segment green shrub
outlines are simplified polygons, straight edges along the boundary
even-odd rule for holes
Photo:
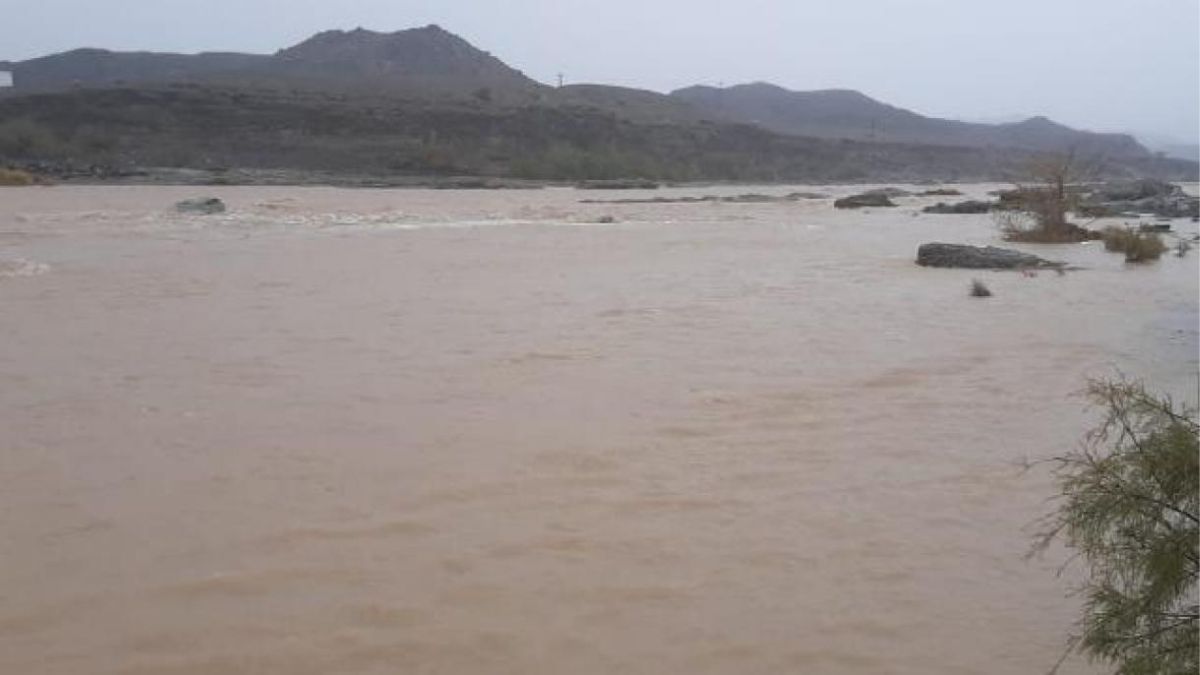
[[[1085,601],[1080,634],[1070,640],[1073,647],[1115,666],[1117,675],[1150,675],[1196,673],[1200,667],[1200,611],[1197,594],[1197,576],[1200,572],[1200,429],[1194,408],[1177,408],[1169,398],[1150,395],[1138,382],[1092,382],[1088,395],[1104,412],[1099,426],[1087,435],[1081,448],[1054,460],[1061,499],[1058,508],[1046,517],[1034,551],[1044,551],[1051,541],[1060,540],[1080,554],[1087,575],[1080,589]]]
[[[1159,259],[1163,253],[1168,250],[1160,235],[1152,232],[1141,232],[1129,227],[1122,227],[1110,226],[1104,230],[1103,235],[1106,251],[1124,253],[1126,262],[1135,263],[1146,262]]]

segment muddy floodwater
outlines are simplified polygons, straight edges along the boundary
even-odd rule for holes
[[[1013,674],[1043,673],[1057,660],[1079,610],[1060,551],[1026,561],[1031,521],[1048,507],[1052,482],[1020,464],[1071,449],[1093,420],[1078,393],[1089,377],[1123,372],[1190,401],[1197,389],[1197,254],[1131,268],[1097,244],[1023,248],[1085,268],[1062,276],[922,269],[912,262],[920,242],[997,243],[990,217],[916,213],[941,198],[899,198],[899,208],[839,213],[827,199],[783,203],[583,204],[580,200],[808,190],[847,195],[852,188],[675,188],[656,192],[355,190],[268,188],[56,187],[0,190],[0,672],[26,675],[339,674]],[[229,212],[207,217],[172,213],[174,201],[209,194],[225,199]],[[1074,658],[1063,673],[1102,673],[1105,669]],[[972,278],[984,280],[994,297],[968,298]],[[996,185],[963,188],[978,198]]]

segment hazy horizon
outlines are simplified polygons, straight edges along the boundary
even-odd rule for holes
[[[553,83],[561,72],[569,83],[601,83],[666,92],[695,84],[718,86],[763,81],[798,90],[838,88],[858,90],[879,100],[929,116],[969,120],[1002,120],[1042,115],[1080,129],[1131,132],[1142,138],[1196,143],[1200,134],[1200,6],[1191,0],[1060,1],[1050,5],[1029,0],[994,3],[941,0],[814,1],[748,0],[735,15],[718,3],[675,0],[639,4],[618,0],[598,9],[581,0],[563,0],[549,6],[530,0],[514,0],[502,9],[475,2],[436,2],[408,0],[363,0],[305,6],[281,0],[126,0],[120,11],[96,15],[94,1],[48,0],[32,5],[0,0],[0,60],[18,61],[81,47],[178,52],[223,51],[271,53],[323,30],[363,28],[388,32],[436,23],[541,82]]]

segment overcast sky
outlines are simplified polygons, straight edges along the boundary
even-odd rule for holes
[[[1071,125],[1096,130],[1125,130],[1195,141],[1200,132],[1200,0],[735,0],[234,0],[0,0],[0,60],[19,60],[82,46],[128,50],[272,52],[322,29],[363,27],[387,32],[435,22],[546,84],[562,71],[569,82],[599,82],[666,91],[696,83],[727,84],[764,80],[795,89],[853,88],[884,101],[928,115],[990,121],[1042,114]]]

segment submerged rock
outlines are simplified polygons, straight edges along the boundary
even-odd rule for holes
[[[1140,179],[1142,180],[1112,182],[1093,187],[1090,199],[1101,202],[1116,201],[1130,201],[1162,196],[1167,196],[1181,193],[1182,189],[1178,186],[1164,181],[1153,179]]]
[[[660,183],[646,179],[613,179],[611,180],[594,180],[582,181],[576,185],[577,189],[596,190],[618,190],[641,189],[660,189]]]
[[[928,243],[920,246],[916,261],[918,265],[930,267],[975,269],[1015,269],[1038,268],[1061,268],[1063,263],[1049,261],[1034,255],[1014,250],[989,246],[985,247],[942,243]]]
[[[873,207],[894,207],[898,205],[892,202],[888,195],[881,191],[873,191],[850,196],[834,201],[835,208],[842,209],[847,209]]]
[[[1200,217],[1200,198],[1189,195],[1178,185],[1154,179],[1141,180],[1116,182],[1095,186],[1078,209],[1080,213],[1094,217],[1121,215],[1128,213],[1147,213],[1162,217],[1175,218]]]
[[[177,212],[205,215],[210,215],[222,213],[226,212],[226,206],[223,201],[217,198],[200,198],[196,199],[184,200],[176,203],[175,208]]]
[[[969,200],[952,204],[940,203],[924,208],[922,212],[937,214],[980,214],[987,213],[996,208],[997,203],[974,200]]]
[[[912,193],[903,189],[892,187],[886,187],[870,190],[864,193],[866,195],[883,195],[891,198],[912,196]]]

